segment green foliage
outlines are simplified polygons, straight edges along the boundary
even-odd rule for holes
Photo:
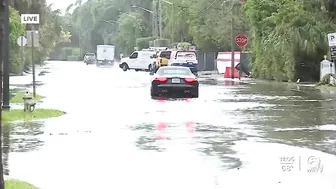
[[[180,47],[184,49],[189,47],[192,45],[190,43],[186,42],[181,42],[177,44],[177,47]]]
[[[64,47],[66,48],[62,48],[61,53],[62,51],[61,55],[63,60],[67,60],[68,57],[72,55],[73,48],[69,47]]]
[[[33,1],[29,0],[17,0],[15,1],[10,1],[11,8],[10,9],[10,56],[11,60],[10,65],[10,71],[15,73],[19,72],[20,65],[19,60],[20,57],[19,52],[19,48],[16,42],[17,38],[21,35],[25,35],[25,29],[30,30],[32,29],[30,25],[25,26],[21,25],[20,14],[25,14],[28,12],[32,12],[40,15],[41,21],[39,25],[34,28],[39,31],[39,39],[40,45],[38,48],[34,48],[35,53],[34,58],[34,62],[37,64],[42,64],[43,62],[55,46],[57,44],[61,42],[65,43],[68,42],[71,35],[69,32],[64,32],[61,23],[65,20],[60,14],[60,10],[52,10],[51,5],[47,5],[46,0]],[[31,48],[27,47],[25,53],[25,63],[24,67],[27,68],[32,64],[31,55]]]
[[[322,58],[327,52],[327,43],[326,36],[329,31],[334,31],[335,25],[327,20],[327,12],[320,10],[321,6],[314,6],[314,3],[307,3],[304,1],[294,1],[288,0],[276,1],[254,0],[248,0],[245,6],[245,12],[251,26],[252,38],[252,44],[251,49],[253,53],[253,73],[255,77],[266,79],[274,79],[280,81],[293,81],[300,77],[300,63],[305,62],[308,67],[315,68]],[[315,72],[320,71],[315,69]]]
[[[14,9],[15,8],[10,7],[10,49],[10,63],[11,63],[9,68],[11,73],[19,73],[20,69],[20,48],[17,43],[17,38],[25,33],[25,29],[24,25],[21,24],[21,20],[19,12]]]
[[[155,39],[152,37],[142,37],[144,38],[140,38],[136,39],[136,44],[137,48],[141,50],[142,49],[149,48],[150,46],[150,41],[152,41]]]
[[[79,59],[79,57],[77,56],[68,56],[67,59],[69,61],[78,61]]]
[[[281,0],[277,1],[271,0],[246,0],[242,3],[237,0],[223,1],[193,0],[167,0],[172,3],[163,3],[163,28],[162,39],[156,39],[158,26],[152,27],[153,15],[158,15],[157,10],[153,8],[153,0],[136,1],[132,0],[101,0],[99,1],[88,1],[84,3],[80,1],[72,6],[73,12],[67,12],[63,18],[63,29],[71,32],[71,47],[81,47],[81,56],[86,52],[96,52],[96,44],[114,44],[120,53],[129,54],[137,47],[141,49],[150,46],[169,46],[179,41],[184,45],[191,44],[196,45],[199,50],[206,52],[231,51],[232,34],[244,33],[250,38],[246,50],[251,52],[252,72],[255,77],[283,81],[288,81],[302,78],[304,74],[310,74],[311,79],[319,76],[316,66],[328,50],[327,45],[326,34],[336,30],[336,2],[321,0],[306,1],[302,0]],[[305,72],[299,64],[304,62],[310,73]],[[155,35],[155,40],[146,37]],[[132,8],[133,3],[137,3],[136,7]],[[234,45],[235,51],[240,49]],[[63,47],[67,46],[65,42]]]
[[[154,35],[152,24],[153,15],[144,9],[153,10],[156,15],[157,13],[153,8],[153,0],[147,0],[137,1],[137,8],[131,8],[134,4],[134,0],[117,1],[119,0],[101,0],[99,1],[89,1],[70,6],[69,9],[74,9],[73,13],[67,12],[64,19],[68,21],[62,26],[70,25],[72,26],[67,28],[71,31],[72,37],[71,42],[73,46],[80,46],[83,52],[96,52],[96,44],[114,44],[121,53],[127,54],[133,51],[136,46],[140,49],[147,46],[139,43],[148,43],[140,40],[137,45],[136,39]],[[163,36],[164,40],[157,40],[159,44],[154,44],[154,42],[149,42],[149,46],[159,45],[160,46],[169,46],[176,43],[176,41],[187,42],[194,44],[200,49],[207,51],[230,50],[230,36],[231,29],[230,24],[230,14],[233,6],[229,3],[221,6],[222,2],[211,2],[204,0],[197,1],[193,0],[178,1],[176,0],[168,0],[173,4],[163,3]],[[234,32],[247,33],[248,29],[245,18],[240,9],[240,5],[236,5],[237,9],[234,14],[236,25]]]
[[[72,51],[71,55],[76,56],[80,56],[80,49],[78,48],[72,48]]]
[[[162,39],[155,39],[154,42],[154,46],[159,47],[168,47],[169,45],[169,41],[170,40],[166,39],[160,38]]]
[[[5,182],[5,188],[8,189],[38,189],[38,188],[26,182],[18,180],[10,179],[11,180],[6,179]]]

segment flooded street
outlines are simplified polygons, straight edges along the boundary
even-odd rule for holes
[[[54,62],[46,66],[49,73],[36,79],[44,84],[37,87],[37,94],[48,97],[36,107],[64,110],[67,114],[61,117],[30,123],[18,123],[4,127],[4,139],[5,167],[10,178],[17,178],[31,183],[43,189],[106,188],[186,189],[243,188],[287,188],[313,188],[336,189],[336,159],[336,129],[335,120],[336,94],[322,93],[309,87],[290,85],[262,83],[242,83],[220,82],[216,85],[200,85],[200,95],[199,99],[158,101],[150,99],[150,77],[147,72],[123,71],[118,68],[100,68],[76,62]],[[12,84],[30,83],[30,76],[11,78]]]

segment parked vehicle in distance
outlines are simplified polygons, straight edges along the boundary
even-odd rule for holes
[[[115,50],[115,46],[111,45],[97,45],[97,64],[96,62],[97,67],[104,66],[104,65],[113,66],[114,64]]]
[[[86,65],[91,64],[96,64],[97,61],[95,53],[86,53],[84,56],[84,62]]]
[[[169,60],[171,55],[171,51],[169,50],[161,50],[163,51],[158,51],[155,55],[151,56],[156,59],[155,60],[152,65],[153,70],[152,68],[151,73],[151,74],[156,73],[157,69],[163,66],[168,66]]]
[[[154,52],[152,51],[135,51],[128,57],[122,58],[120,62],[119,67],[124,71],[130,70],[133,69],[136,71],[149,71],[152,69],[152,65],[153,59],[151,56],[152,56]]]
[[[174,66],[181,66],[189,68],[193,74],[197,76],[198,74],[198,60],[197,56],[196,51],[184,50],[179,50],[175,51],[172,51],[171,56],[171,58],[169,62],[169,65]]]
[[[199,83],[196,76],[193,74],[189,68],[180,66],[165,66],[159,68],[156,74],[154,74],[151,84],[150,93],[152,98],[157,98],[161,97],[168,98],[199,98]]]
[[[179,66],[188,67],[191,71],[191,72],[197,76],[198,74],[198,61],[196,51],[192,50],[162,50],[164,51],[160,51],[155,55],[152,56],[156,58],[155,64],[154,62],[153,64],[151,74],[151,75],[155,73],[158,69],[159,68],[163,66]]]

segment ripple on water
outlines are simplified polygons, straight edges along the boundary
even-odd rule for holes
[[[44,125],[43,122],[19,122],[17,123],[7,124],[3,126],[3,162],[5,171],[5,175],[9,175],[8,164],[9,153],[18,152],[25,152],[37,150],[42,146],[44,145],[44,141],[41,140],[40,137],[43,133],[42,129]]]

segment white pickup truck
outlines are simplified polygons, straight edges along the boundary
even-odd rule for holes
[[[111,45],[97,45],[97,64],[96,64],[98,67],[102,65],[112,65],[114,64],[115,50],[115,46]]]

